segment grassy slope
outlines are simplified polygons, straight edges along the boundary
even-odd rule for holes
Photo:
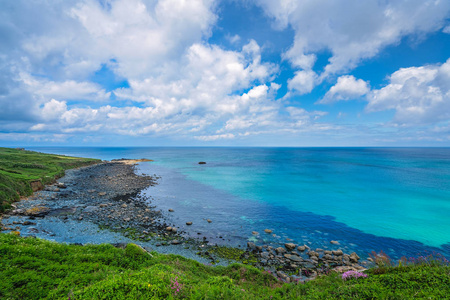
[[[343,281],[340,276],[334,273],[304,284],[282,284],[271,275],[251,267],[237,264],[226,267],[212,267],[175,255],[165,255],[154,252],[150,255],[133,244],[129,244],[126,249],[118,249],[109,245],[85,246],[67,245],[31,238],[23,238],[9,234],[0,234],[0,299],[41,299],[45,298],[58,299],[77,299],[173,299],[179,298],[202,299],[448,299],[450,292],[450,268],[446,266],[434,266],[427,264],[404,267],[391,267],[383,269],[372,269],[368,271],[369,277]]]
[[[91,164],[100,161],[92,159],[79,158],[57,155],[47,154],[30,151],[19,150],[8,148],[0,148],[0,213],[6,209],[13,201],[17,201],[22,196],[27,196],[32,194],[30,182],[40,180],[44,185],[52,182],[56,179],[64,175],[65,170]]]

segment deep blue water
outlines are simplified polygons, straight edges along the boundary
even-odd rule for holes
[[[450,257],[450,148],[156,148],[26,148],[35,151],[105,159],[128,158],[149,158],[155,161],[140,164],[140,172],[160,175],[159,184],[144,191],[153,198],[151,203],[165,211],[172,207],[176,212],[167,215],[178,226],[190,220],[195,224],[183,227],[195,237],[198,232],[216,242],[244,245],[247,240],[254,240],[260,243],[284,243],[288,238],[299,244],[305,243],[322,248],[330,246],[329,240],[338,240],[344,249],[365,253],[382,250],[394,257],[405,255],[411,256],[426,251],[436,251]],[[265,228],[272,229],[275,236],[263,234]],[[251,231],[261,232],[259,236],[252,236]],[[207,165],[199,165],[198,161],[206,161]],[[211,224],[206,222],[207,217],[212,220]]]

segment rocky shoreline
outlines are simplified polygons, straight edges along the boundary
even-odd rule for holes
[[[67,171],[65,176],[56,183],[35,194],[31,197],[16,203],[14,209],[3,216],[3,230],[20,233],[25,227],[32,233],[39,230],[33,227],[37,218],[55,218],[64,222],[87,222],[95,224],[102,229],[118,233],[132,240],[151,243],[152,247],[146,248],[151,251],[155,247],[171,245],[177,247],[188,248],[198,256],[208,260],[213,264],[225,259],[249,264],[272,271],[283,281],[304,280],[312,279],[322,273],[327,273],[331,270],[342,272],[353,270],[360,271],[366,269],[359,264],[360,259],[356,253],[346,254],[340,249],[338,241],[330,241],[330,249],[311,249],[306,245],[300,245],[289,243],[275,247],[268,245],[258,245],[249,241],[245,250],[209,244],[205,237],[197,239],[190,238],[177,226],[170,223],[163,213],[151,205],[151,200],[140,191],[157,184],[157,175],[136,174],[135,164],[141,161],[122,159]],[[20,221],[10,221],[10,216],[14,217]],[[113,243],[117,246],[124,246],[119,243]],[[264,234],[271,234],[268,229]],[[255,231],[253,235],[260,235]]]

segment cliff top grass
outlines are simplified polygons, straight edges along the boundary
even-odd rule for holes
[[[95,159],[73,157],[41,153],[20,149],[4,148],[0,147],[0,213],[9,208],[11,203],[20,199],[21,196],[28,196],[32,194],[33,190],[31,186],[31,182],[39,182],[44,185],[52,182],[64,175],[65,170],[88,165],[96,163],[100,161]]]
[[[427,258],[399,265],[384,265],[365,271],[366,275],[360,276],[338,274],[334,272],[305,283],[284,283],[268,272],[256,269],[250,266],[235,264],[225,267],[212,267],[180,256],[159,254],[155,252],[148,252],[133,244],[128,244],[125,249],[116,248],[108,244],[98,245],[68,245],[32,238],[25,238],[12,234],[2,233],[0,240],[0,299],[184,299],[425,299],[447,299],[450,294],[450,268],[447,262]]]

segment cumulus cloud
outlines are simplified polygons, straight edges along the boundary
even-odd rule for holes
[[[337,101],[348,100],[356,99],[367,94],[370,90],[368,83],[361,79],[357,79],[351,75],[346,75],[338,78],[337,83],[333,86],[330,89],[321,100],[316,103],[327,104],[332,103]]]
[[[450,120],[450,58],[443,65],[430,65],[418,67],[402,68],[392,74],[389,78],[389,84],[381,89],[374,90],[368,94],[367,99],[369,102],[366,109],[369,112],[388,110],[395,110],[395,115],[394,122],[402,125],[406,125],[426,123],[432,123]]]
[[[364,59],[370,58],[378,54],[384,47],[400,42],[401,38],[408,35],[429,33],[441,29],[450,11],[450,2],[446,1],[423,0],[401,1],[386,1],[370,0],[364,1],[354,0],[350,1],[344,0],[335,1],[315,0],[283,0],[279,1],[265,0],[253,0],[263,8],[267,15],[272,18],[277,26],[282,29],[291,26],[296,33],[292,47],[285,53],[285,57],[296,67],[305,70],[312,69],[316,60],[316,53],[326,50],[332,53],[328,63],[319,78],[323,79],[333,74],[344,72],[350,70],[355,67]],[[300,93],[310,89],[310,85],[298,84],[291,84],[290,88],[294,90],[298,88]],[[292,81],[303,79],[304,75],[300,75],[301,77]]]

